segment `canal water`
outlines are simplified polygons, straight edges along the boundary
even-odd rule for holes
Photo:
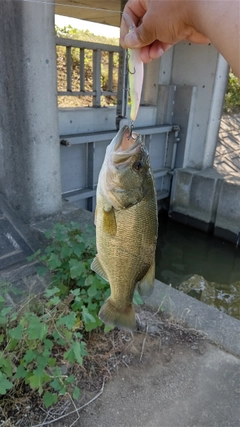
[[[219,239],[211,235],[178,223],[172,220],[165,214],[160,213],[159,216],[159,234],[156,255],[156,278],[161,281],[192,296],[205,303],[214,306],[232,316],[240,319],[240,247],[237,248],[232,244]]]

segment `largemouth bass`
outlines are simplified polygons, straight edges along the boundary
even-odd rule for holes
[[[111,294],[100,310],[99,317],[106,324],[132,330],[136,327],[135,315],[132,300],[136,286],[142,295],[152,293],[155,275],[155,253],[157,237],[157,205],[154,181],[149,161],[149,156],[141,136],[130,132],[129,126],[123,126],[108,146],[105,157],[99,176],[97,190],[97,201],[95,217],[97,250],[97,254],[91,266],[94,271],[110,283]]]

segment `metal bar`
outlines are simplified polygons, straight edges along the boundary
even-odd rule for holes
[[[177,140],[175,143],[174,141],[172,154],[171,165],[171,169],[173,170],[175,166],[176,155],[177,151]]]
[[[108,57],[109,58],[108,65],[108,91],[111,91],[112,93],[113,85],[113,52],[109,52]]]
[[[162,177],[166,175],[167,175],[170,170],[170,168],[159,168],[161,169],[154,170],[153,173],[155,179],[160,178],[158,177]]]
[[[66,60],[67,78],[67,91],[71,92],[72,90],[72,62],[71,51],[71,47],[67,46],[66,49]]]
[[[119,52],[123,49],[119,46],[117,46],[105,44],[100,43],[83,41],[70,39],[60,38],[56,37],[55,39],[56,41],[56,45],[70,47],[82,48],[94,50],[98,50],[98,49],[111,52]]]
[[[59,91],[58,94],[58,96],[96,96],[97,92],[95,91],[70,91],[72,92],[64,91]],[[117,92],[103,91],[101,91],[100,94],[102,96],[117,96]]]
[[[75,194],[71,194],[71,192],[69,192],[62,195],[64,199],[65,200],[74,202],[75,201],[85,199],[92,197],[94,197],[96,194],[96,190],[94,189],[84,188],[86,189],[76,190],[73,193]]]
[[[93,189],[94,168],[94,143],[88,143],[87,146],[87,187]],[[93,198],[91,197],[90,196],[87,200],[87,210],[93,211]]]
[[[72,145],[85,143],[92,142],[106,141],[113,138],[116,134],[116,130],[111,130],[113,131],[104,131],[89,133],[85,133],[69,135],[60,135],[60,139],[69,140],[71,141]],[[173,127],[173,125],[159,125],[159,126],[135,128],[134,131],[143,135],[160,134],[160,133],[171,132]]]
[[[169,139],[169,134],[167,131],[166,136],[165,145],[164,160],[163,165],[166,166],[167,160],[168,151]]]
[[[121,118],[126,117],[127,106],[128,98],[128,91],[127,87],[128,83],[127,68],[127,59],[125,50],[122,49],[119,55],[118,79],[118,85],[117,104],[117,108],[116,115],[117,113],[116,124],[118,129],[119,127],[119,123],[121,119]]]
[[[80,92],[84,92],[85,88],[85,61],[84,57],[85,53],[85,49],[84,48],[80,48]]]
[[[93,51],[93,89],[96,93],[93,97],[93,106],[96,107],[100,107],[101,87],[101,50],[99,49]]]
[[[169,192],[165,190],[161,190],[157,191],[157,199],[158,201],[166,198],[169,197]]]

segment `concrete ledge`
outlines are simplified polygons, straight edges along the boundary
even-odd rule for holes
[[[170,216],[174,219],[182,223],[187,224],[207,232],[214,232],[215,236],[223,238],[231,242],[235,243],[239,240],[240,232],[240,178],[236,175],[229,176],[219,173],[213,167],[200,171],[192,169],[179,169],[175,170],[170,205]]]
[[[235,355],[240,357],[240,321],[224,313],[213,307],[211,307],[171,287],[166,285],[156,279],[153,292],[151,296],[145,299],[145,304],[157,310],[163,307],[166,314],[171,316],[176,320],[184,323],[187,327],[195,329],[204,333],[213,342],[221,346],[226,350]]]
[[[229,230],[229,238],[232,237],[231,240],[236,244],[240,231],[240,176],[232,176],[225,179],[222,184],[219,196],[218,205],[216,216],[215,226],[216,228],[214,234],[218,236],[222,237],[224,230]],[[231,237],[230,233],[233,235]]]
[[[40,222],[35,223],[31,224],[31,230],[33,234],[45,247],[49,244],[49,239],[46,238],[44,233],[48,230],[52,230],[55,224],[60,222],[65,223],[75,222],[79,224],[82,230],[87,226],[92,225],[94,228],[94,214],[90,212],[83,209],[80,209],[73,204],[68,202],[63,202],[62,212]]]

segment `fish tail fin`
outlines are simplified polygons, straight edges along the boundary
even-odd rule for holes
[[[106,324],[112,326],[116,326],[121,329],[128,330],[134,330],[136,326],[135,311],[134,313],[133,305],[131,304],[127,307],[122,310],[119,309],[115,306],[110,297],[110,299],[109,297],[101,308],[98,315],[101,320]]]

